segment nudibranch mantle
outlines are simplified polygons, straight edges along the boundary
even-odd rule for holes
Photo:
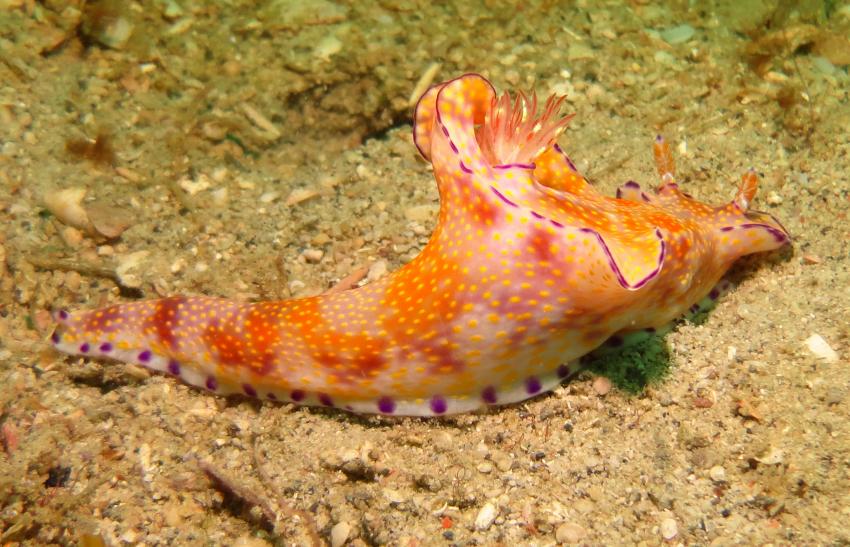
[[[380,280],[355,289],[299,299],[250,303],[207,297],[174,297],[113,305],[100,309],[56,313],[58,327],[51,337],[54,346],[65,353],[137,363],[221,395],[236,393],[271,400],[339,408],[354,412],[430,416],[468,412],[483,406],[513,403],[550,390],[578,369],[578,360],[610,339],[649,329],[660,329],[707,298],[717,297],[717,282],[741,255],[775,249],[790,241],[787,231],[769,215],[747,209],[758,186],[754,172],[746,172],[735,200],[717,207],[702,204],[678,189],[668,144],[657,138],[653,149],[663,184],[651,195],[630,181],[612,198],[601,196],[585,179],[555,141],[570,119],[558,113],[564,99],[552,97],[538,114],[537,97],[498,98],[491,84],[480,75],[468,74],[428,89],[415,108],[414,140],[423,157],[432,163],[442,203],[436,227],[425,249],[407,265]]]

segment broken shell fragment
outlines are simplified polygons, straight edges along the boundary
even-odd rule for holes
[[[77,187],[73,187],[60,190],[48,192],[43,199],[44,204],[49,211],[63,224],[89,232],[93,229],[86,210],[82,205],[82,201],[87,191],[85,188]]]

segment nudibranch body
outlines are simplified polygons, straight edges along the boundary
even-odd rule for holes
[[[663,183],[651,196],[631,181],[619,189],[616,199],[598,194],[554,141],[569,120],[558,113],[563,99],[551,98],[538,114],[536,98],[498,98],[489,82],[479,75],[468,74],[427,90],[416,107],[414,135],[417,148],[432,164],[442,200],[437,225],[428,244],[411,263],[378,281],[355,289],[299,299],[251,303],[204,297],[176,297],[114,305],[94,311],[59,312],[52,343],[64,353],[134,362],[178,377],[188,383],[221,394],[239,393],[264,399],[341,408],[354,412],[405,415],[442,415],[470,411],[482,406],[517,402],[551,389],[577,369],[577,360],[609,339],[665,326],[708,296],[732,263],[741,255],[778,248],[790,240],[786,231],[772,216],[748,210],[757,186],[755,173],[746,173],[735,200],[717,208],[695,201],[676,187],[669,148],[659,137],[654,152]]]

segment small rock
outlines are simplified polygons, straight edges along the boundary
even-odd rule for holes
[[[558,526],[555,532],[555,538],[560,543],[574,544],[579,542],[587,535],[587,531],[581,526],[575,523],[564,523]]]
[[[829,345],[825,339],[818,334],[814,333],[809,337],[804,342],[811,353],[817,357],[827,362],[832,363],[836,362],[839,357],[836,351]]]
[[[255,537],[249,534],[245,534],[237,538],[233,543],[233,547],[271,547],[271,544],[267,541],[261,538]]]
[[[496,519],[497,513],[496,507],[491,503],[486,503],[481,509],[475,519],[474,525],[476,530],[483,531],[488,530]]]
[[[351,531],[351,527],[346,521],[341,521],[332,527],[330,535],[331,543],[331,547],[340,547],[345,544]]]
[[[713,482],[724,482],[726,479],[725,469],[719,465],[714,465],[709,471],[709,475]]]
[[[367,275],[367,279],[371,282],[377,281],[386,275],[388,269],[388,265],[386,260],[380,259],[373,263],[369,268]]]
[[[60,236],[65,243],[67,245],[72,248],[77,248],[82,242],[84,237],[82,232],[76,228],[70,226],[66,226],[65,228],[60,231]]]
[[[193,196],[209,188],[213,185],[211,180],[205,173],[200,173],[195,180],[187,176],[185,176],[178,181],[179,186],[190,195]]]
[[[501,451],[493,451],[491,458],[495,465],[499,471],[506,472],[510,470],[512,466],[513,461],[511,457],[507,454]]]
[[[603,376],[599,376],[594,380],[593,384],[593,388],[596,393],[601,396],[604,396],[611,391],[612,385],[611,380]]]
[[[477,469],[480,473],[487,474],[493,471],[493,467],[490,463],[486,462],[483,462],[477,466]]]
[[[101,203],[94,203],[85,208],[92,226],[97,233],[109,239],[113,239],[119,237],[126,229],[132,225],[133,219],[128,211],[115,207],[108,206]]]
[[[384,488],[383,493],[384,497],[389,504],[395,506],[405,503],[406,499],[403,494],[396,490],[388,488]]]
[[[694,36],[695,32],[694,28],[687,24],[684,24],[661,31],[660,35],[666,42],[672,45],[680,44],[688,41]]]
[[[437,450],[443,452],[447,452],[453,449],[455,445],[455,440],[451,433],[447,431],[439,431],[432,437],[431,441]]]
[[[678,534],[678,527],[676,521],[672,518],[666,518],[661,521],[660,526],[660,531],[662,536],[665,540],[669,541],[675,538]]]
[[[132,288],[139,288],[142,284],[141,272],[146,268],[141,267],[145,265],[147,256],[150,254],[148,250],[143,250],[123,255],[117,258],[118,264],[114,270],[122,286]]]
[[[294,205],[310,199],[319,195],[318,191],[312,188],[295,188],[289,195],[284,202],[288,206]]]
[[[404,213],[406,219],[410,221],[423,222],[429,221],[434,218],[435,218],[439,210],[439,206],[432,204],[426,204],[424,205],[418,205],[407,208]]]
[[[308,263],[317,263],[321,261],[324,255],[324,251],[317,249],[305,249],[301,254]]]
[[[779,205],[783,203],[783,199],[777,192],[773,191],[768,193],[767,202],[772,205]]]
[[[784,460],[784,451],[777,447],[771,446],[763,455],[755,457],[755,460],[763,464],[768,465],[775,465],[782,464]]]
[[[567,59],[570,61],[574,61],[592,59],[596,56],[596,52],[589,46],[583,43],[577,42],[573,42],[568,46],[567,53]]]

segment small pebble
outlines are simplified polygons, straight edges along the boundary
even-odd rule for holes
[[[483,462],[477,466],[477,470],[481,473],[487,474],[488,473],[492,472],[493,468],[491,464],[487,462]]]
[[[320,262],[324,255],[324,251],[317,249],[305,249],[301,254],[308,263],[316,263]]]
[[[491,458],[497,469],[503,472],[506,472],[510,470],[513,462],[511,457],[507,454],[503,452],[499,451],[494,451]]]
[[[277,200],[281,193],[275,191],[264,192],[259,198],[259,202],[267,204]]]
[[[603,376],[599,376],[594,380],[593,384],[593,388],[596,393],[601,396],[604,396],[611,391],[612,385],[611,380]]]
[[[715,465],[710,469],[709,474],[710,478],[715,482],[724,482],[726,479],[725,469],[719,465]]]
[[[560,543],[574,544],[579,542],[587,535],[587,531],[581,526],[575,523],[567,522],[569,523],[564,523],[558,526],[555,532],[555,538]]]
[[[813,334],[805,340],[805,343],[810,352],[819,358],[829,363],[832,363],[838,361],[838,354],[828,343],[825,339],[818,334]]]
[[[475,519],[474,525],[476,530],[483,531],[489,529],[495,520],[497,515],[496,507],[491,503],[486,503],[481,509]]]
[[[675,520],[671,518],[666,518],[661,521],[660,525],[660,529],[662,537],[666,540],[670,541],[678,535],[678,528],[677,524]]]
[[[349,536],[352,527],[345,521],[341,521],[332,527],[330,535],[331,543],[331,547],[340,547],[345,544]]]
[[[404,214],[406,219],[410,221],[425,222],[434,219],[439,211],[439,205],[425,204],[410,207],[405,210]]]
[[[386,260],[380,259],[373,263],[369,268],[367,275],[367,279],[371,282],[377,281],[383,277],[387,273],[388,269],[388,265]]]
[[[783,200],[781,196],[774,191],[768,192],[767,202],[772,205],[777,205],[782,204]]]
[[[72,248],[76,248],[82,243],[83,237],[83,233],[79,230],[75,228],[70,226],[66,226],[61,230],[60,235],[62,239],[68,246]]]
[[[688,41],[694,36],[695,32],[694,28],[687,24],[683,24],[660,32],[661,36],[667,43],[673,45],[680,44]]]

